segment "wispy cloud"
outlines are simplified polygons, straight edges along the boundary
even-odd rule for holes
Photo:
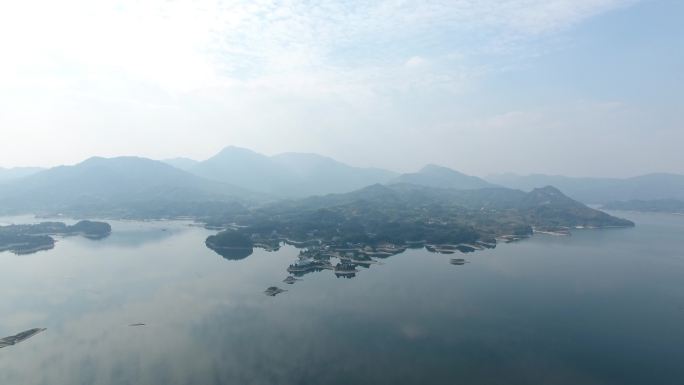
[[[448,164],[449,159],[476,154],[502,132],[514,139],[519,132],[543,133],[543,127],[556,123],[549,116],[517,105],[494,105],[501,87],[487,87],[486,82],[518,64],[543,53],[555,39],[595,16],[632,5],[638,0],[383,0],[375,1],[231,0],[26,0],[0,3],[0,127],[17,127],[3,131],[3,143],[14,143],[0,150],[0,161],[10,164],[36,164],[32,152],[37,148],[53,157],[44,162],[63,162],[64,156],[53,144],[59,140],[79,143],[78,151],[70,151],[70,162],[92,155],[138,154],[161,157],[185,155],[203,158],[227,144],[244,145],[265,152],[296,150],[322,152],[356,164],[403,168],[428,160]],[[386,143],[396,154],[376,163],[378,142]],[[406,156],[417,145],[433,148],[440,150],[414,157]],[[362,146],[365,155],[346,150]],[[438,152],[445,159],[433,159]]]
[[[241,1],[191,0],[169,1],[164,0],[95,2],[79,0],[32,2],[30,1],[6,3],[0,7],[0,33],[5,52],[0,78],[6,82],[36,79],[35,73],[67,79],[78,73],[92,80],[121,76],[155,84],[167,89],[184,91],[215,86],[231,86],[238,82],[289,87],[287,79],[304,79],[372,84],[387,76],[378,76],[380,66],[395,81],[405,78],[399,67],[435,58],[442,61],[455,52],[470,57],[485,49],[495,50],[522,44],[528,39],[558,31],[598,14],[632,2],[616,0],[548,0],[352,1],[320,1],[313,4],[299,0],[281,1],[275,0]]]

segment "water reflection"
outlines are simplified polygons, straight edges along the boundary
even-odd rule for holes
[[[275,295],[288,291],[275,286],[270,286],[272,287],[268,287],[264,292],[266,295],[271,296],[277,296]]]
[[[228,260],[242,260],[253,254],[253,248],[214,248],[206,246],[224,258]]]
[[[140,224],[145,235],[167,226],[174,236],[126,245],[113,237],[135,224],[114,222],[112,237],[95,243],[69,236],[55,249],[26,258],[0,252],[1,270],[0,337],[43,325],[49,331],[7,349],[0,349],[0,384],[44,385],[181,384],[394,384],[575,384],[679,384],[684,376],[681,359],[684,354],[683,310],[684,276],[684,218],[667,222],[659,220],[629,230],[582,232],[571,238],[537,237],[523,243],[470,254],[467,269],[449,265],[451,256],[410,249],[387,260],[373,258],[377,263],[358,264],[355,279],[335,279],[334,268],[342,260],[330,257],[332,267],[290,285],[281,282],[289,265],[304,251],[285,245],[276,253],[256,248],[250,257],[229,264],[202,244],[211,231],[178,224]],[[289,289],[275,298],[263,294],[271,286]],[[145,327],[128,327],[141,322]]]
[[[450,261],[451,264],[454,265],[463,265],[468,262],[468,261],[462,258],[451,258]]]
[[[297,281],[301,281],[301,279],[296,278],[293,276],[287,276],[283,281],[284,283],[292,285],[293,284],[297,282]]]
[[[148,221],[144,222],[134,221],[115,221],[116,226],[108,241],[109,244],[125,247],[141,247],[150,244],[158,243],[187,231],[192,228],[192,223],[188,222]]]
[[[330,271],[338,278],[355,278],[360,271],[370,269],[372,265],[383,264],[380,260],[403,253],[407,250],[414,250],[423,248],[431,253],[440,254],[468,253],[494,248],[494,245],[471,244],[467,245],[426,245],[418,246],[414,244],[409,247],[384,244],[374,247],[353,244],[335,245],[321,245],[320,241],[300,242],[279,240],[274,238],[256,243],[256,248],[269,253],[278,252],[283,245],[294,246],[298,253],[297,257],[285,270],[289,275],[282,282],[292,285],[306,275]],[[244,259],[253,254],[255,248],[233,247],[218,247],[209,242],[205,242],[206,247],[228,260],[239,260]],[[468,262],[462,258],[452,258],[449,262],[453,265],[463,265]]]

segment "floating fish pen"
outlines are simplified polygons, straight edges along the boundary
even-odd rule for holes
[[[297,281],[300,280],[292,276],[287,276],[283,281],[284,283],[289,284],[293,284]]]
[[[318,271],[326,269],[333,269],[330,263],[326,261],[317,260],[311,259],[301,259],[288,267],[287,270],[290,273],[305,273],[314,271]]]
[[[342,262],[344,263],[339,263],[334,267],[335,274],[339,275],[343,275],[354,274],[358,272],[355,265],[350,263],[346,263]]]
[[[471,245],[463,244],[461,245],[456,246],[456,247],[457,250],[463,253],[468,253],[473,252],[477,250],[481,250],[481,248],[477,248]]]
[[[496,241],[499,242],[509,243],[518,241],[524,239],[529,238],[529,236],[525,235],[503,235],[496,237]]]
[[[276,295],[286,291],[286,290],[273,286],[268,288],[263,292],[267,295],[270,296],[276,296]]]
[[[425,247],[428,251],[437,253],[446,254],[454,254],[456,250],[456,246],[444,245],[425,245]]]
[[[321,241],[316,239],[316,240],[299,241],[288,239],[284,239],[284,242],[290,245],[298,248],[302,248],[312,246],[317,246],[321,244]]]
[[[30,329],[17,334],[0,339],[0,349],[5,347],[14,345],[34,336],[37,334],[42,332],[46,330],[45,328],[33,328],[35,329]]]

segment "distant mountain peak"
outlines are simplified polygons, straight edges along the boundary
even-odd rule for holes
[[[164,159],[162,162],[182,170],[187,171],[199,163],[198,161],[190,158],[184,157],[175,157],[177,158]]]
[[[4,185],[0,193],[0,205],[14,210],[60,212],[82,213],[94,209],[97,213],[108,212],[125,213],[142,212],[152,213],[152,207],[171,207],[175,204],[180,204],[185,209],[198,202],[234,202],[247,197],[255,197],[253,193],[234,186],[205,179],[156,160],[131,156],[123,156],[110,158],[93,157],[72,166],[58,166]]]
[[[218,156],[230,154],[246,154],[264,156],[264,155],[258,153],[250,149],[231,145],[224,147],[216,156]]]
[[[432,172],[443,172],[461,174],[463,174],[455,170],[445,166],[434,164],[426,164],[426,165],[422,167],[419,171],[419,173]]]
[[[488,177],[490,182],[508,187],[529,191],[542,186],[551,185],[558,188],[572,198],[587,203],[603,203],[615,201],[667,199],[684,199],[684,175],[661,173],[654,173],[628,178],[569,177],[563,176],[536,174],[521,176],[510,174],[502,174]]]
[[[528,207],[550,205],[560,205],[565,207],[570,206],[576,206],[574,207],[584,206],[583,204],[574,200],[566,195],[554,186],[549,185],[544,187],[536,188],[526,194],[525,198],[521,202],[522,206]]]
[[[431,169],[441,169],[446,168],[446,167],[431,163],[428,163],[421,168],[420,171],[425,171]]]
[[[270,194],[281,197],[300,197],[333,193],[348,192],[375,183],[384,183],[396,176],[393,172],[377,169],[367,169],[351,166],[321,155],[306,153],[285,153],[272,156],[263,155],[248,149],[232,146],[228,146],[216,155],[188,169],[197,175],[210,179],[240,186],[250,190]]]
[[[394,190],[387,186],[382,184],[377,183],[365,187],[357,191],[369,192],[388,193],[393,192]]]
[[[547,194],[545,195],[554,196],[565,196],[559,189],[551,185],[546,186],[533,189],[532,193]]]
[[[107,160],[108,159],[114,159],[112,158],[107,158],[100,156],[92,156],[84,160],[77,164],[84,164],[95,163]]]
[[[447,167],[433,164],[428,164],[422,168],[417,172],[404,174],[395,179],[392,183],[405,183],[433,187],[454,189],[465,190],[498,187],[478,177],[467,175]]]
[[[27,177],[40,172],[45,169],[38,167],[22,167],[4,168],[0,167],[0,183],[6,183],[18,179]]]
[[[130,162],[158,163],[162,163],[161,162],[151,159],[138,156],[124,155],[120,156],[109,157],[95,156],[91,157],[77,164],[100,163]]]

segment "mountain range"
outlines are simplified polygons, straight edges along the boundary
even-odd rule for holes
[[[437,165],[428,165],[416,172],[401,174],[381,169],[353,167],[323,156],[312,154],[290,153],[268,156],[237,147],[228,147],[204,162],[181,157],[159,161],[139,157],[91,158],[72,166],[60,166],[49,169],[25,168],[0,170],[0,212],[5,213],[25,212],[66,213],[73,215],[141,216],[146,217],[190,216],[196,217],[213,215],[216,210],[231,213],[278,200],[349,193],[350,198],[369,185],[387,185],[399,192],[408,185],[429,187],[435,191],[460,190],[459,199],[468,199],[481,203],[487,199],[493,204],[510,204],[515,194],[547,186],[554,186],[573,199],[586,203],[601,203],[627,200],[684,199],[684,176],[671,174],[653,174],[628,179],[576,178],[540,175],[522,176],[507,174],[490,177],[486,180]],[[392,198],[384,193],[383,200]]]
[[[171,212],[175,215],[197,215],[190,207],[207,209],[207,204],[212,202],[235,203],[258,195],[234,186],[202,178],[159,161],[136,157],[101,158],[94,157],[72,166],[59,166],[46,170],[0,185],[0,208],[5,212],[68,213],[72,215],[105,215],[128,216],[132,213],[155,216],[156,212]]]
[[[161,161],[181,170],[187,171],[191,169],[199,163],[199,161],[192,159],[184,157],[177,157],[175,158],[165,159]]]
[[[214,156],[187,169],[188,171],[205,178],[221,182],[230,183],[246,189],[279,197],[299,197],[331,193],[352,191],[374,183],[385,183],[396,177],[396,173],[381,169],[353,167],[320,155],[297,153],[285,153],[273,156],[267,156],[245,149],[231,146],[226,148]]]
[[[4,168],[0,168],[0,184],[8,182],[28,176],[29,176],[44,170],[43,168],[35,167],[26,167]]]
[[[551,227],[555,226],[572,227],[577,226],[594,227],[617,226],[630,226],[629,222],[608,215],[570,198],[554,187],[550,186],[536,188],[529,192],[501,187],[462,190],[424,186],[405,183],[386,185],[373,185],[348,193],[309,197],[287,203],[279,202],[266,206],[266,210],[277,216],[285,212],[327,209],[333,207],[354,207],[353,211],[372,211],[372,208],[391,208],[391,211],[402,216],[405,210],[414,210],[421,207],[427,210],[435,210],[429,206],[442,207],[433,214],[439,218],[439,210],[446,212],[455,207],[471,210],[471,214],[476,213],[496,213],[500,216],[506,216],[513,213],[532,225]]]
[[[446,167],[431,164],[424,167],[419,172],[402,174],[391,181],[391,183],[406,183],[426,186],[431,187],[456,189],[461,190],[500,187],[495,184],[490,183],[478,177],[467,175]]]
[[[412,243],[455,244],[483,241],[494,244],[499,237],[527,237],[535,231],[566,233],[571,228],[631,227],[633,223],[589,207],[566,196],[556,188],[549,186],[528,192],[500,187],[469,190],[444,189],[412,184],[397,183],[388,185],[375,184],[349,193],[331,194],[269,204],[245,213],[211,218],[211,224],[218,227],[225,226],[244,235],[243,239],[256,238],[268,244],[276,244],[274,238],[283,238],[301,243],[318,242],[340,245],[348,244],[375,245],[387,243],[402,245]]]

